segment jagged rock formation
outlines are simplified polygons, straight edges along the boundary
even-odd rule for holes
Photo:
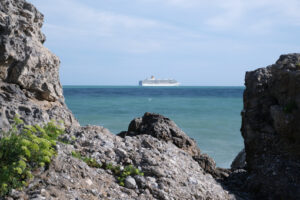
[[[235,199],[233,195],[223,188],[210,174],[206,173],[192,157],[182,149],[178,148],[172,143],[168,143],[148,135],[137,135],[137,136],[121,138],[100,127],[91,126],[81,128],[72,133],[76,138],[72,145],[59,144],[59,151],[58,155],[48,170],[42,173],[38,174],[30,186],[23,192],[16,194],[18,196],[27,195],[31,198],[38,195],[47,197],[47,199],[55,198],[62,199],[73,199],[77,198],[86,199],[175,199],[184,199],[188,200],[193,199]],[[118,184],[116,178],[109,170],[97,169],[89,167],[83,162],[71,156],[71,152],[75,150],[79,152],[83,155],[94,158],[101,164],[107,163],[118,164],[123,166],[131,164],[141,169],[145,175],[132,177],[135,181],[137,185],[131,185],[130,188],[123,187]]]
[[[149,135],[163,141],[172,143],[179,148],[183,150],[191,156],[206,172],[212,175],[216,178],[228,177],[229,170],[221,169],[216,167],[215,161],[206,154],[201,154],[200,150],[197,145],[195,141],[186,135],[173,121],[168,118],[158,114],[150,113],[145,113],[143,117],[136,118],[130,122],[129,126],[127,131],[122,132],[118,135],[122,137],[129,136],[145,135]]]
[[[177,146],[177,147],[182,149],[192,156],[196,156],[200,154],[200,150],[197,145],[195,141],[190,138],[172,121],[170,119],[158,114],[149,113],[145,113],[142,118],[136,118],[130,122],[127,132],[123,132],[118,135],[122,137],[128,136],[145,135],[149,135],[163,141],[170,142]]]
[[[36,171],[35,178],[28,187],[21,192],[15,191],[10,196],[14,198],[27,198],[66,199],[132,199],[161,199],[165,200],[172,199],[180,200],[201,199],[236,199],[236,197],[215,180],[211,174],[207,173],[204,169],[188,152],[183,149],[179,148],[171,142],[166,142],[150,135],[144,134],[120,137],[111,133],[105,128],[94,126],[75,128],[73,131],[68,134],[64,135],[64,140],[71,144],[58,143],[58,154],[50,166],[46,171]],[[125,166],[131,164],[137,167],[144,172],[144,176],[139,176],[129,177],[130,184],[123,187],[118,184],[115,175],[109,170],[89,167],[87,164],[71,155],[75,151],[84,156],[94,158],[98,163],[103,164],[112,163],[110,164]],[[160,115],[145,113],[149,117],[153,116],[161,118],[166,118]],[[184,138],[191,140],[188,136],[184,135],[182,131],[178,128]],[[157,122],[153,122],[152,126],[158,126]]]
[[[280,56],[279,60],[274,64],[265,68],[261,68],[251,72],[247,72],[245,82],[246,89],[244,93],[244,109],[242,113],[242,134],[244,138],[246,155],[247,167],[250,174],[247,184],[250,190],[262,195],[260,197],[266,199],[300,199],[300,123],[300,54],[289,54]]]
[[[41,30],[43,22],[43,15],[32,5],[23,0],[1,0],[0,3],[0,130],[9,128],[12,118],[18,113],[27,124],[46,122],[52,119],[58,120],[62,119],[67,126],[78,125],[78,123],[65,105],[61,85],[59,81],[59,59],[43,46],[45,37]]]

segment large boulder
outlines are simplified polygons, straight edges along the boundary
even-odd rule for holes
[[[166,117],[162,115],[153,113],[146,112],[143,117],[133,119],[130,123],[127,132],[123,132],[118,135],[123,137],[127,135],[129,136],[133,136],[142,134],[151,135],[151,136],[167,142],[171,142],[180,148],[184,150],[193,156],[200,154],[200,150],[197,146],[196,142],[185,134],[173,121]]]
[[[195,140],[191,138],[178,127],[173,121],[168,118],[164,116],[159,114],[146,112],[143,117],[136,118],[131,121],[128,127],[128,130],[117,134],[122,137],[130,136],[145,135],[149,135],[165,142],[171,143],[188,153],[204,170],[205,172],[210,174],[216,178],[222,178],[228,175],[229,171],[221,168],[217,168],[215,161],[206,154],[202,154]]]
[[[43,45],[45,37],[41,30],[44,17],[33,5],[23,0],[1,0],[0,3],[0,130],[7,130],[12,122],[12,118],[18,113],[27,124],[46,122],[52,119],[59,120],[63,120],[67,126],[78,125],[78,123],[65,105],[62,89],[59,79],[59,59],[46,48]]]
[[[282,55],[276,63],[270,66],[246,73],[245,84],[246,88],[244,94],[244,108],[242,114],[242,127],[241,129],[244,139],[246,155],[247,168],[250,174],[248,184],[250,189],[260,194],[262,198],[273,199],[300,199],[300,107],[300,54],[289,54]]]

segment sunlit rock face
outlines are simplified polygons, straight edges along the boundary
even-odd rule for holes
[[[300,163],[300,84],[300,54],[288,54],[280,56],[279,60],[274,64],[265,68],[261,68],[247,73],[245,83],[246,89],[244,93],[244,109],[242,113],[242,134],[244,138],[246,154],[247,167],[251,175],[249,179],[249,187],[254,191],[256,191],[265,197],[276,199],[300,199],[300,173],[299,169]]]
[[[0,3],[0,117],[0,129],[7,129],[13,117],[18,113],[24,121],[29,124],[35,122],[46,122],[52,119],[59,120],[63,120],[67,126],[78,124],[69,110],[65,106],[62,88],[59,79],[59,59],[46,48],[43,45],[45,37],[41,30],[44,17],[33,5],[23,0],[1,0]]]

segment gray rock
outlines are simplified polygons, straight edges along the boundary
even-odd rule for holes
[[[58,58],[47,49],[43,44],[45,40],[45,36],[41,31],[44,17],[33,5],[23,0],[1,0],[0,3],[0,94],[0,111],[1,115],[0,126],[0,130],[7,130],[12,122],[12,118],[18,113],[27,124],[38,123],[45,123],[52,119],[57,120],[63,120],[67,127],[79,125],[71,113],[67,108],[65,104],[61,85],[59,79],[59,66],[60,62]]]
[[[300,143],[300,82],[300,54],[289,54],[281,56],[275,64],[246,73],[245,84],[246,88],[244,94],[244,108],[242,114],[242,126],[241,130],[244,138],[247,165],[250,175],[247,182],[248,188],[259,193],[260,198],[269,199],[300,199],[300,173],[299,169],[300,163],[299,155]]]
[[[135,179],[133,177],[129,176],[125,179],[125,187],[126,187],[130,189],[135,189],[137,185]]]
[[[196,155],[200,154],[200,150],[197,146],[196,142],[192,139],[187,136],[173,121],[168,118],[158,114],[152,113],[145,113],[142,118],[136,118],[130,122],[128,129],[128,133],[124,132],[119,136],[123,137],[127,135],[130,136],[145,134],[150,135],[154,137],[167,142],[171,142],[180,148],[192,155]]]
[[[241,150],[234,160],[231,165],[231,169],[235,170],[238,169],[244,169],[246,166],[246,153],[244,148],[243,150]]]
[[[206,154],[201,154],[199,149],[195,141],[189,137],[170,119],[159,114],[151,113],[145,113],[143,117],[136,118],[129,123],[128,132],[124,131],[118,134],[121,137],[143,135],[149,135],[163,141],[167,142],[171,142],[179,148],[183,150],[194,158],[205,171],[206,172],[211,174],[215,177],[221,178],[222,174],[222,170],[217,169],[215,162]],[[147,148],[155,149],[154,145],[148,141],[144,140],[142,145]],[[147,162],[151,165],[155,165],[155,161],[148,158],[145,158]],[[159,172],[159,170],[155,170],[154,172]]]
[[[135,179],[138,186],[140,188],[144,189],[146,185],[146,180],[144,176],[141,176],[137,175],[133,177],[135,178],[133,179]]]

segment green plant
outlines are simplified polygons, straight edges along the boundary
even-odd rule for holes
[[[72,156],[85,162],[85,164],[86,162],[88,166],[95,168],[101,168],[102,166],[102,165],[98,163],[95,159],[89,157],[85,157],[80,154],[79,152],[73,151],[72,152]]]
[[[293,101],[288,103],[283,107],[283,111],[286,113],[292,113],[293,110],[297,109],[297,105],[295,101]]]
[[[144,173],[142,172],[137,168],[136,168],[132,165],[127,165],[129,166],[125,166],[123,170],[121,170],[117,176],[117,179],[120,185],[123,186],[125,185],[125,179],[129,176],[133,176],[137,175],[144,176]]]
[[[133,176],[137,175],[144,176],[144,173],[142,172],[137,168],[132,165],[128,165],[124,167],[122,167],[119,165],[114,165],[110,163],[105,163],[102,165],[98,163],[95,159],[87,157],[82,156],[79,152],[73,151],[72,154],[72,156],[81,160],[87,163],[90,167],[99,168],[112,171],[113,173],[117,178],[118,182],[120,186],[124,186],[125,184],[125,179],[129,176]]]
[[[32,126],[24,125],[22,120],[17,115],[14,119],[14,123],[9,131],[3,134],[3,137],[0,141],[0,196],[4,196],[9,193],[13,189],[20,189],[24,186],[28,185],[29,181],[33,178],[32,171],[39,167],[43,167],[51,162],[51,158],[56,155],[55,147],[57,138],[60,134],[64,133],[64,129],[54,123],[53,121],[41,127],[37,125]]]

